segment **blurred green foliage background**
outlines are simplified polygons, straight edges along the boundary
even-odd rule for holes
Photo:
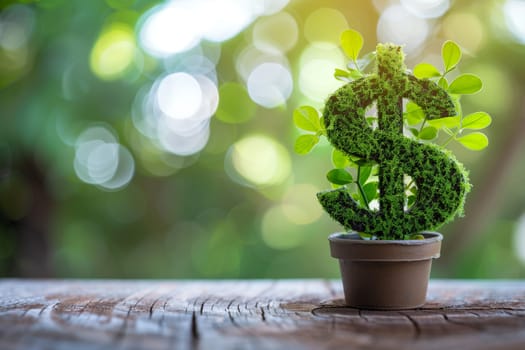
[[[338,277],[337,262],[329,257],[327,235],[341,229],[323,213],[314,193],[329,186],[324,174],[330,169],[329,146],[322,143],[308,158],[293,154],[293,142],[298,134],[291,117],[294,108],[306,103],[321,108],[325,97],[341,84],[333,78],[333,70],[346,64],[338,43],[339,33],[350,27],[360,31],[365,39],[364,52],[372,51],[379,40],[404,44],[409,68],[424,60],[440,66],[440,45],[449,38],[458,42],[466,53],[459,68],[479,75],[486,85],[480,94],[463,97],[466,113],[484,110],[493,116],[489,148],[479,153],[453,149],[470,171],[474,189],[467,200],[466,217],[444,227],[445,240],[441,258],[434,264],[434,276],[473,278],[525,278],[525,158],[522,153],[525,135],[525,1],[376,0],[372,1],[256,0],[28,0],[22,1],[0,0],[0,276],[48,277],[217,278]]]

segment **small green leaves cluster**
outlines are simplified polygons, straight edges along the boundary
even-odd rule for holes
[[[355,186],[355,190],[352,195],[354,199],[364,207],[370,210],[370,204],[378,195],[378,189],[377,172],[377,167],[375,163],[354,157],[354,158],[347,157],[340,151],[334,148],[332,152],[332,164],[335,167],[326,174],[327,180],[331,183],[333,188],[337,188],[346,185],[351,185]],[[355,169],[355,177],[348,171],[350,168]]]
[[[451,97],[455,105],[456,116],[427,120],[423,111],[418,105],[410,101],[404,107],[403,118],[406,135],[419,142],[436,144],[443,149],[452,142],[457,142],[469,150],[478,151],[488,146],[488,137],[480,131],[491,125],[491,118],[489,114],[479,111],[464,116],[460,100],[463,95],[475,94],[482,89],[482,83],[479,77],[473,74],[463,73],[451,79],[449,74],[455,71],[462,57],[460,46],[452,41],[447,41],[443,44],[441,53],[443,64],[443,72],[430,63],[420,63],[414,67],[413,74],[416,78],[431,80],[444,89]],[[378,165],[362,159],[345,156],[342,152],[334,148],[331,155],[333,167],[326,176],[333,188],[345,186],[353,198],[364,208],[370,209],[371,203],[379,197],[377,174]],[[375,52],[359,57],[363,44],[363,38],[360,33],[354,30],[347,30],[341,34],[340,45],[349,60],[346,69],[336,69],[334,75],[336,79],[346,82],[350,82],[366,76],[368,68],[375,59]],[[298,128],[308,132],[298,137],[294,148],[298,154],[308,154],[326,133],[322,116],[315,108],[308,106],[301,106],[294,111],[293,120]],[[406,184],[406,205],[409,209],[415,201],[418,189],[413,181],[408,180]],[[375,127],[378,118],[369,115],[366,120],[370,127]]]
[[[330,170],[326,175],[327,180],[331,183],[333,188],[337,188],[346,185],[354,185],[356,190],[353,194],[353,198],[363,206],[369,209],[371,201],[377,198],[378,194],[378,185],[377,178],[372,177],[377,173],[377,167],[374,163],[355,157],[353,158],[345,156],[340,150],[333,148],[331,158],[334,169]],[[302,155],[309,153],[319,142],[321,137],[326,137],[326,131],[322,117],[316,109],[310,106],[302,106],[295,109],[293,116],[294,123],[298,128],[308,132],[299,136],[296,140],[294,147],[295,152]],[[354,176],[349,169],[354,169]]]
[[[316,109],[310,106],[301,106],[294,110],[293,116],[294,124],[299,128],[310,133],[300,135],[296,141],[294,147],[295,152],[299,154],[308,154],[312,149],[320,140],[321,135],[326,137],[326,131],[321,117]]]
[[[463,114],[460,101],[462,95],[474,94],[482,90],[482,81],[478,76],[468,73],[464,73],[457,76],[451,81],[446,77],[449,73],[455,70],[462,57],[461,48],[454,42],[449,40],[443,44],[441,53],[444,69],[441,73],[436,67],[428,63],[421,63],[415,66],[413,72],[418,79],[428,79],[435,82],[449,93],[455,105],[457,115],[450,117],[426,121],[424,115],[418,106],[411,102],[407,104],[404,116],[405,124],[415,138],[424,141],[435,141],[442,130],[447,136],[439,145],[445,147],[451,142],[457,142],[468,149],[476,151],[482,150],[488,146],[488,137],[481,130],[489,126],[492,120],[489,114],[479,111],[467,115]]]
[[[349,82],[362,77],[365,75],[365,71],[372,63],[375,57],[375,52],[368,53],[361,58],[359,56],[361,50],[364,42],[362,35],[357,31],[350,29],[345,31],[341,34],[340,41],[341,46],[344,52],[349,59],[346,69],[336,69],[334,75],[336,79],[346,82]]]

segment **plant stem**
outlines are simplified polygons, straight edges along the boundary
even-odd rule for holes
[[[459,131],[457,131],[447,139],[444,143],[439,146],[445,148],[457,135]]]
[[[420,127],[418,134],[418,136],[420,132],[421,134],[421,130],[422,131],[425,124],[427,120],[426,115]],[[418,137],[419,140],[419,135]]]
[[[358,165],[357,176],[357,181],[355,182],[357,186],[362,199],[363,199],[363,203],[364,202],[367,209],[370,209],[367,197],[361,184],[359,180],[360,176],[361,167],[362,166]]]
[[[353,59],[352,60],[355,66],[355,69],[361,74],[363,74],[361,70],[360,69],[359,64],[358,66],[357,60]]]

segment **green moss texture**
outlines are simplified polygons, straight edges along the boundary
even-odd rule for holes
[[[402,98],[411,100],[422,108],[428,120],[455,115],[454,106],[447,92],[428,79],[420,80],[411,75],[407,74],[401,47],[390,44],[378,44],[377,51],[376,72],[349,83],[339,89],[328,98],[323,114],[328,138],[332,145],[347,155],[375,161],[379,166],[379,210],[371,210],[361,207],[344,188],[318,193],[318,199],[328,214],[347,229],[374,235],[381,239],[402,239],[426,230],[433,230],[462,213],[465,196],[470,187],[466,171],[450,152],[431,144],[424,144],[403,136]],[[411,177],[418,187],[416,202],[406,211],[404,174]],[[377,105],[379,125],[373,130],[365,121],[365,111],[375,101]]]

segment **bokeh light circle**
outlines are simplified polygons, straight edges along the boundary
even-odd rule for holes
[[[289,51],[296,45],[298,38],[298,28],[297,23],[294,17],[288,13],[282,11],[281,13],[268,17],[261,18],[255,25],[253,29],[253,33],[252,37],[254,46],[263,51],[273,53],[284,53]]]
[[[219,102],[219,95],[216,83],[206,76],[198,74],[194,75],[184,72],[176,72],[160,78],[147,89],[140,90],[133,104],[132,117],[133,123],[137,129],[161,150],[180,156],[188,156],[200,152],[206,145],[209,138],[209,129],[210,119],[217,110]]]
[[[169,1],[165,4],[157,6],[144,14],[140,21],[140,31],[139,35],[141,46],[151,55],[162,58],[188,51],[196,46],[204,40],[211,42],[222,42],[234,37],[252,23],[267,7],[253,0],[223,0],[219,1],[197,0],[179,0],[177,1]]]
[[[282,10],[289,2],[289,0],[251,0],[254,5],[258,8],[257,12],[261,15],[263,15],[267,16],[272,15]]]
[[[2,9],[0,13],[0,49],[13,52],[25,48],[30,39],[35,23],[35,14],[32,8],[28,6],[20,4],[15,4]]]
[[[86,183],[96,185],[103,189],[110,190],[117,190],[126,186],[131,180],[134,174],[135,168],[134,160],[130,152],[118,142],[112,131],[104,126],[93,126],[81,133],[77,139],[75,147],[74,170],[79,179]]]
[[[186,51],[198,44],[199,38],[193,13],[186,8],[175,3],[171,3],[168,5],[161,5],[154,8],[145,14],[146,19],[143,24],[139,35],[141,44],[146,51],[153,56],[162,57],[173,54]]]
[[[525,2],[518,0],[507,0],[503,6],[503,12],[506,24],[509,30],[516,40],[522,44],[525,44]]]
[[[401,4],[412,14],[418,17],[423,18],[436,18],[440,17],[449,9],[450,5],[450,0],[400,0]],[[468,28],[467,26],[464,28]]]
[[[304,50],[300,57],[299,63],[300,69],[298,84],[301,92],[307,97],[313,101],[318,102],[323,102],[328,95],[344,84],[344,83],[334,78],[333,75],[335,68],[344,68],[345,64],[345,58],[340,49],[334,46],[327,46],[309,45]]]
[[[263,242],[271,248],[279,250],[285,250],[294,248],[301,245],[307,238],[307,236],[304,229],[289,220],[284,211],[282,206],[276,205],[267,210],[262,219],[261,226],[261,233]]]
[[[311,184],[296,184],[289,187],[283,198],[282,207],[283,212],[289,221],[299,225],[305,225],[313,223],[321,217],[323,213],[321,207],[316,199],[316,195],[320,190]]]
[[[238,0],[223,0],[219,1],[191,0],[194,4],[196,13],[201,17],[200,22],[200,26],[202,33],[202,37],[207,40],[214,42],[222,42],[235,36],[244,29],[255,19],[256,15],[252,1]]]
[[[164,123],[166,123],[165,119],[161,119],[157,131],[158,132],[157,137],[163,149],[171,153],[182,156],[189,156],[200,152],[206,145],[208,141],[210,133],[209,124],[209,120],[199,127],[194,129],[194,132],[190,133],[178,133]]]
[[[192,75],[182,72],[171,74],[163,78],[158,86],[157,95],[157,101],[161,111],[165,113],[166,115],[175,119],[182,119],[189,118],[197,112],[202,102],[202,91],[198,81]]]
[[[282,65],[277,63],[263,63],[254,69],[248,78],[247,82],[248,92],[252,100],[256,103],[267,108],[273,108],[285,104],[292,92],[293,88],[293,81],[290,71]]]
[[[238,141],[233,145],[229,149],[226,160],[226,171],[233,180],[246,186],[263,187],[281,184],[291,175],[291,160],[288,151],[278,142],[269,136],[258,134],[248,136]]]
[[[391,42],[400,45],[404,45],[404,51],[409,55],[417,52],[427,37],[430,31],[429,25],[425,20],[414,15],[409,12],[401,5],[392,5],[385,10],[380,17],[377,26],[378,41],[383,42]]]
[[[91,52],[90,59],[90,66],[93,72],[100,78],[104,80],[113,80],[119,78],[125,74],[133,64],[137,63],[138,52],[137,53],[133,29],[125,24],[115,23],[105,30],[97,40]]]
[[[311,44],[324,46],[327,45],[339,46],[339,38],[342,31],[348,29],[348,24],[346,18],[339,10],[331,8],[319,8],[311,13],[305,20],[304,29],[304,34],[306,38]]]
[[[515,253],[520,262],[525,266],[525,214],[523,214],[517,221],[513,237],[513,245]]]
[[[246,83],[250,75],[255,68],[264,63],[276,63],[286,67],[289,65],[287,58],[283,55],[279,53],[274,53],[264,52],[258,49],[254,45],[249,45],[239,52],[235,60],[235,67],[237,72],[240,76]]]
[[[245,88],[240,84],[232,82],[228,82],[220,86],[219,91],[219,96],[220,96],[218,108],[215,117],[223,122],[230,124],[244,123],[252,118],[256,111],[257,107],[250,98]]]
[[[464,49],[472,54],[479,50],[484,40],[484,32],[483,25],[480,20],[476,15],[468,13],[461,13],[455,12],[444,18],[443,22],[442,29],[447,38],[456,42]]]

